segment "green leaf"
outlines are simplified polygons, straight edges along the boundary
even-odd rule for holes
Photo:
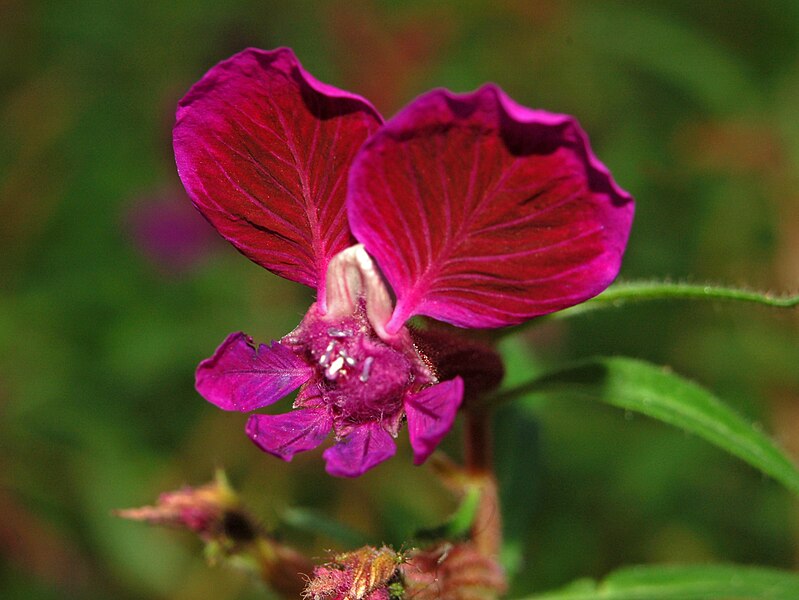
[[[592,3],[582,8],[574,19],[574,34],[603,59],[619,63],[630,72],[642,71],[650,73],[715,113],[732,113],[737,106],[754,104],[758,101],[759,89],[743,61],[695,24],[672,16],[666,11],[657,11],[654,6],[644,6],[639,3]],[[677,55],[672,51],[663,51],[667,48],[679,51]]]
[[[436,527],[418,531],[414,536],[417,541],[448,540],[462,539],[466,537],[476,516],[482,490],[476,485],[468,488],[457,509],[444,523]]]
[[[503,504],[502,511],[503,541],[500,560],[508,579],[512,580],[524,564],[525,547],[539,494],[541,482],[538,477],[530,477],[531,473],[541,468],[537,441],[539,426],[536,415],[526,407],[508,404],[493,414],[493,432],[496,473],[500,488],[500,497],[513,500]],[[530,344],[526,343],[521,336],[509,336],[500,341],[498,348],[505,362],[504,386],[510,387],[524,383],[534,376],[544,371],[543,363],[535,354]]]
[[[799,470],[768,437],[705,389],[673,373],[667,368],[628,358],[615,357],[590,359],[540,377],[501,393],[488,402],[501,402],[536,393],[554,394],[568,398],[582,398],[606,403],[626,410],[640,413],[686,430],[699,436],[741,459],[775,479],[795,493],[799,494]]]
[[[281,516],[281,520],[287,525],[300,531],[316,534],[320,534],[348,548],[353,548],[366,545],[369,541],[366,535],[326,516],[314,510],[296,507],[285,510]]]
[[[682,566],[670,565],[666,566],[641,566],[624,568],[608,576],[599,583],[588,580],[578,581],[560,590],[526,597],[522,600],[718,600],[722,598],[728,600],[794,600],[799,597],[799,575],[772,569],[731,565]]]
[[[776,308],[799,308],[799,295],[785,296],[730,287],[670,282],[646,281],[631,281],[614,284],[594,298],[568,309],[552,314],[552,318],[565,318],[601,309],[622,307],[628,304],[656,300],[692,300],[725,301],[751,303]]]

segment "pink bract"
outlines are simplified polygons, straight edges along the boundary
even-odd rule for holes
[[[368,101],[315,80],[287,48],[267,52],[249,48],[210,70],[180,102],[174,136],[178,171],[195,206],[220,233],[249,258],[274,273],[317,289],[317,300],[296,330],[269,346],[257,346],[243,333],[232,334],[197,370],[197,390],[222,409],[248,412],[268,405],[300,387],[294,411],[283,415],[251,415],[246,433],[263,450],[285,460],[320,445],[332,430],[336,442],[323,453],[329,474],[354,477],[394,455],[397,432],[406,421],[416,464],[422,464],[451,428],[466,391],[461,376],[440,382],[434,368],[414,345],[406,324],[413,315],[424,315],[462,327],[502,327],[571,306],[600,293],[617,275],[632,221],[634,203],[592,153],[585,134],[572,117],[520,107],[493,84],[463,95],[437,89],[416,99],[385,124]]]

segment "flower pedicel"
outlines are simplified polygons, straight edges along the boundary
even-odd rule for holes
[[[197,390],[221,409],[250,412],[273,403],[300,387],[293,411],[279,415],[253,414],[247,422],[247,434],[261,449],[288,461],[298,452],[318,447],[332,431],[336,442],[324,451],[327,471],[334,476],[357,476],[396,453],[393,439],[406,421],[416,465],[424,462],[451,427],[465,391],[460,376],[442,382],[413,344],[406,322],[418,314],[466,328],[506,327],[583,302],[605,289],[617,275],[633,217],[633,202],[591,152],[586,136],[572,117],[521,107],[494,84],[465,95],[437,89],[418,97],[386,123],[368,100],[319,82],[305,71],[289,48],[270,51],[247,49],[211,69],[180,102],[173,138],[179,174],[194,204],[216,230],[247,257],[272,272],[316,289],[317,298],[298,327],[281,340],[257,347],[245,333],[233,333],[197,369]]]

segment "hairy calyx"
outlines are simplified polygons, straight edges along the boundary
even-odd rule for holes
[[[315,369],[315,375],[302,392],[295,404],[296,408],[325,405],[333,412],[334,426],[337,437],[344,437],[353,426],[369,421],[379,421],[387,431],[395,435],[400,424],[404,396],[436,382],[407,336],[398,336],[389,342],[381,339],[370,322],[363,302],[359,302],[354,313],[348,316],[332,319],[319,313],[314,304],[298,328],[282,341]]]

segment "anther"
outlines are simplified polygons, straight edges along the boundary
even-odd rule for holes
[[[329,379],[334,381],[337,377],[339,372],[344,365],[344,359],[340,356],[333,361],[325,371],[325,376]]]
[[[339,353],[339,354],[344,360],[347,365],[351,367],[355,366],[357,364],[357,360],[353,357],[349,355],[348,354],[345,349],[342,349]]]
[[[326,348],[325,351],[318,361],[320,365],[324,367],[329,363],[336,346],[336,341],[331,341]]]
[[[370,356],[365,359],[364,363],[363,368],[359,377],[359,380],[364,383],[368,381],[370,374],[371,368],[375,358]]]
[[[348,330],[340,329],[334,327],[330,327],[327,332],[331,337],[341,338],[348,337],[352,335],[352,331]]]

